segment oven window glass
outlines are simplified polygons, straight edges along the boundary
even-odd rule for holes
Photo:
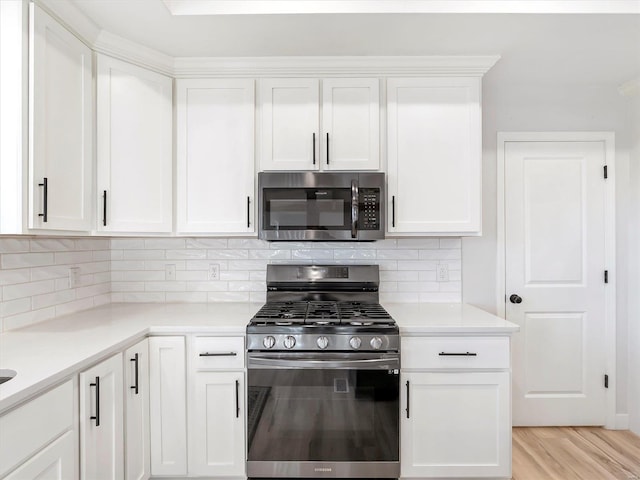
[[[276,189],[264,189],[264,201],[263,222],[264,228],[271,230],[285,229],[290,230],[350,230],[350,214],[351,190],[338,188],[324,189],[309,188],[305,189]]]
[[[384,370],[254,369],[248,369],[248,460],[253,461],[330,461],[340,462],[399,461],[399,375]]]

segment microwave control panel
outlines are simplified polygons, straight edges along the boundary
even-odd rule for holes
[[[380,188],[360,188],[359,191],[360,202],[359,209],[359,217],[358,228],[362,230],[380,230]]]

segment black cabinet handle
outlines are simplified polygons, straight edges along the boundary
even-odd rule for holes
[[[137,352],[134,357],[135,358],[130,359],[131,362],[134,362],[135,366],[134,375],[134,379],[135,383],[134,385],[130,387],[130,389],[134,389],[134,392],[137,396],[139,393],[139,355]]]
[[[198,354],[201,357],[211,357],[230,356],[237,356],[237,352],[206,352]]]
[[[392,227],[395,227],[395,196],[392,196]]]
[[[462,353],[453,353],[441,352],[440,351],[439,356],[477,356],[477,353],[466,352]]]
[[[40,183],[37,185],[43,187],[43,213],[38,214],[39,217],[43,217],[43,222],[47,223],[48,219],[48,179],[49,178],[45,177],[43,179],[43,183]]]
[[[236,393],[236,418],[239,418],[240,411],[239,400],[239,381],[237,380],[235,381]]]
[[[316,136],[315,131],[312,135],[313,144],[312,142],[313,149],[312,160],[314,166],[316,163]]]
[[[522,303],[522,299],[519,295],[515,294],[512,294],[509,298],[510,302],[514,304],[518,304]]]
[[[107,192],[105,189],[103,192],[103,226],[106,226],[107,224]]]
[[[329,165],[329,134],[327,131],[326,136],[326,164]]]
[[[95,378],[95,383],[90,383],[90,387],[95,387],[95,416],[90,416],[90,420],[95,420],[95,425],[96,427],[100,426],[100,379],[97,375]]]
[[[251,197],[247,196],[247,228],[250,228],[250,198]]]
[[[406,398],[407,396],[406,403],[406,418],[410,418],[410,404],[409,400],[410,390],[410,383],[407,379],[406,386]]]

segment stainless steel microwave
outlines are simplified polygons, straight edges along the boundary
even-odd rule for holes
[[[318,172],[262,172],[258,174],[259,235],[261,239],[273,241],[370,241],[384,238],[385,224],[384,208],[385,202],[385,173],[341,172],[322,173]]]

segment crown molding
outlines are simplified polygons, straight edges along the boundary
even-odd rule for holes
[[[618,88],[619,93],[624,96],[640,96],[640,77],[627,81]]]
[[[101,28],[89,18],[74,4],[68,1],[50,0],[33,0],[34,3],[42,8],[64,26],[71,32],[90,47],[92,47],[101,32]]]
[[[468,76],[481,77],[500,59],[500,55],[476,56],[330,56],[260,57],[173,57],[100,28],[72,2],[56,0],[33,0],[96,52],[110,56],[174,78],[223,77],[267,77],[290,76],[304,77],[337,76]]]
[[[92,47],[94,51],[131,63],[168,76],[174,77],[174,58],[150,48],[144,46],[120,36],[114,34],[102,29]]]
[[[303,57],[192,57],[174,58],[173,74],[176,78],[213,77],[265,77],[292,76],[305,77],[370,75],[383,76],[392,75],[415,76],[444,76],[448,75],[481,77],[500,59],[499,55],[486,56],[348,56],[326,57],[315,56]]]

